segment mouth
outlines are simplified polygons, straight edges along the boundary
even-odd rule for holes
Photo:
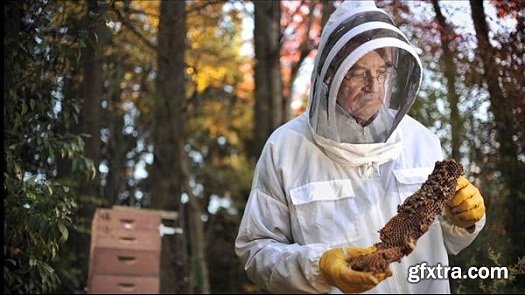
[[[375,101],[379,99],[377,95],[373,94],[366,94],[362,95],[359,99],[361,101],[366,102],[370,102]]]

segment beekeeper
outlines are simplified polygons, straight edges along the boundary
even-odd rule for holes
[[[346,258],[375,252],[373,245],[380,241],[378,232],[395,213],[397,206],[419,189],[433,169],[435,162],[442,159],[442,151],[438,137],[406,114],[415,99],[422,77],[421,62],[403,33],[395,27],[392,19],[372,2],[343,2],[334,12],[323,29],[312,76],[312,88],[307,111],[276,130],[267,141],[256,167],[251,193],[248,200],[235,244],[236,253],[244,265],[248,275],[258,286],[271,292],[288,293],[362,292],[385,293],[450,293],[449,281],[421,279],[418,283],[409,283],[408,278],[408,267],[424,263],[428,266],[448,266],[447,253],[456,254],[472,242],[485,224],[485,207],[479,191],[464,176],[459,179],[456,194],[448,204],[445,214],[436,219],[427,233],[421,237],[412,253],[382,273],[361,272],[350,269],[346,262]]]

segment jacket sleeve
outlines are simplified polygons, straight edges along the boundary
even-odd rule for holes
[[[444,216],[440,216],[440,222],[444,237],[444,242],[448,253],[455,255],[459,253],[463,249],[470,245],[478,235],[483,228],[486,222],[486,215],[484,215],[481,220],[476,223],[474,232],[470,233],[465,229],[461,227],[457,226],[453,224]]]
[[[473,233],[469,233],[466,229],[455,225],[448,221],[445,216],[441,215],[439,219],[443,234],[444,243],[448,254],[456,255],[462,250],[471,244],[475,239],[484,226],[486,221],[486,215],[480,221],[476,223],[475,229]],[[443,156],[441,153],[441,145],[438,138],[433,133],[432,136],[434,142],[430,147],[435,147],[432,154],[436,155],[434,161],[439,161],[443,160]],[[429,149],[426,145],[425,149]]]
[[[255,171],[251,192],[243,215],[235,245],[235,251],[246,271],[249,278],[262,288],[274,293],[324,293],[332,290],[319,273],[319,259],[327,248],[324,244],[318,244],[300,245],[294,242],[290,222],[291,218],[282,183],[274,163],[271,153],[271,145],[267,144],[264,149]]]

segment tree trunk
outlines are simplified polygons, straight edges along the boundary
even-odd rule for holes
[[[472,15],[478,43],[477,48],[482,60],[482,64],[484,72],[484,79],[486,83],[490,97],[490,109],[494,116],[497,134],[496,139],[499,144],[498,148],[499,166],[502,178],[508,189],[507,207],[509,211],[508,217],[508,231],[513,234],[511,236],[514,245],[520,245],[523,237],[522,231],[523,219],[523,208],[525,208],[523,192],[520,192],[525,176],[523,171],[520,167],[520,161],[518,157],[517,147],[514,143],[513,137],[514,131],[512,127],[512,115],[511,108],[507,106],[508,100],[503,93],[499,83],[498,65],[495,61],[495,50],[489,42],[489,30],[487,24],[483,5],[483,1],[474,0],[470,0]],[[516,250],[522,253],[524,251],[520,248]]]
[[[265,143],[271,132],[283,123],[284,119],[283,109],[282,84],[280,61],[280,2],[276,1],[254,1],[255,13],[255,26],[254,30],[255,48],[255,117],[254,146],[252,150],[252,157],[258,158]]]
[[[162,1],[160,5],[160,13],[158,37],[158,59],[157,94],[155,98],[153,125],[154,161],[151,176],[153,183],[151,191],[151,203],[154,208],[179,212],[179,218],[169,225],[179,228],[184,229],[184,210],[181,198],[187,178],[184,174],[183,163],[186,159],[183,150],[185,135],[183,116],[183,108],[185,100],[185,61],[184,57],[186,49],[186,17],[184,1]],[[164,235],[162,243],[160,289],[161,293],[189,293],[191,288],[187,250],[186,234]]]
[[[21,4],[13,1],[8,1],[4,6],[4,25],[5,39],[16,39],[20,33],[22,16],[22,9]],[[8,72],[8,69],[4,68],[4,74]]]
[[[199,200],[190,191],[189,208],[189,221],[191,248],[192,272],[192,276],[193,292],[197,294],[210,294],[210,289],[208,269],[206,258],[206,247],[204,229],[204,225],[201,218],[202,212],[201,206]]]
[[[300,68],[302,64],[314,48],[313,40],[309,36],[312,28],[314,24],[314,19],[315,3],[309,5],[310,10],[305,24],[307,28],[304,33],[303,42],[300,44],[298,49],[300,53],[299,59],[291,65],[291,70],[290,79],[287,84],[285,88],[287,89],[286,94],[287,95],[283,95],[283,107],[284,121],[288,121],[291,117],[291,107],[290,107],[293,90],[293,86],[294,82],[297,77]],[[329,10],[324,8],[334,4],[324,3],[323,6],[323,13]]]
[[[96,1],[86,1],[87,11],[83,22],[85,30],[89,32],[88,39],[84,40],[87,46],[82,52],[82,81],[80,87],[82,103],[79,115],[79,128],[76,133],[88,134],[90,138],[83,138],[85,145],[85,156],[93,161],[94,167],[97,172],[93,179],[82,178],[79,182],[78,214],[75,222],[79,225],[80,231],[72,233],[70,239],[79,255],[78,261],[83,271],[87,274],[89,247],[91,240],[91,224],[97,205],[93,200],[101,197],[100,180],[98,172],[101,151],[100,128],[101,98],[103,94],[103,51],[109,37],[104,20],[105,7]]]
[[[451,36],[453,36],[453,29],[448,24],[441,10],[437,0],[431,0],[436,14],[436,20],[439,25],[441,44],[441,46],[443,53],[440,59],[443,72],[447,81],[447,98],[450,109],[450,123],[452,132],[451,137],[451,157],[459,161],[461,160],[460,148],[463,137],[463,132],[464,120],[459,113],[458,105],[459,103],[459,98],[456,89],[456,81],[457,71],[454,59],[454,55],[451,49]]]
[[[322,14],[321,25],[323,29],[330,16],[335,9],[334,5],[334,1],[328,0],[322,0],[323,7],[322,10]]]
[[[120,98],[121,91],[118,91],[112,95],[107,111],[106,109],[108,126],[110,137],[107,146],[106,155],[108,169],[108,173],[106,179],[106,183],[104,187],[104,196],[112,205],[119,204],[119,194],[121,186],[125,181],[126,175],[126,155],[129,145],[122,131],[124,126],[123,111],[118,108],[118,102]],[[134,196],[129,197],[134,198]]]
[[[102,72],[103,57],[102,48],[105,42],[107,35],[104,30],[103,8],[95,1],[87,1],[88,11],[86,18],[86,30],[91,33],[89,36],[87,47],[83,52],[83,87],[82,91],[83,101],[80,116],[81,132],[91,135],[85,139],[85,151],[87,156],[92,159],[97,170],[100,160],[100,148],[101,144],[100,137],[100,108],[101,98],[103,94],[103,70]],[[92,195],[98,195],[98,185],[91,184],[86,184],[85,193]]]

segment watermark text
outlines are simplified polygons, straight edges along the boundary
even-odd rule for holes
[[[408,281],[411,283],[417,283],[421,280],[428,280],[432,279],[436,280],[443,279],[508,279],[509,273],[507,267],[469,267],[465,272],[461,267],[455,266],[454,267],[448,266],[443,266],[439,263],[433,266],[429,265],[425,262],[423,263],[408,267]]]

